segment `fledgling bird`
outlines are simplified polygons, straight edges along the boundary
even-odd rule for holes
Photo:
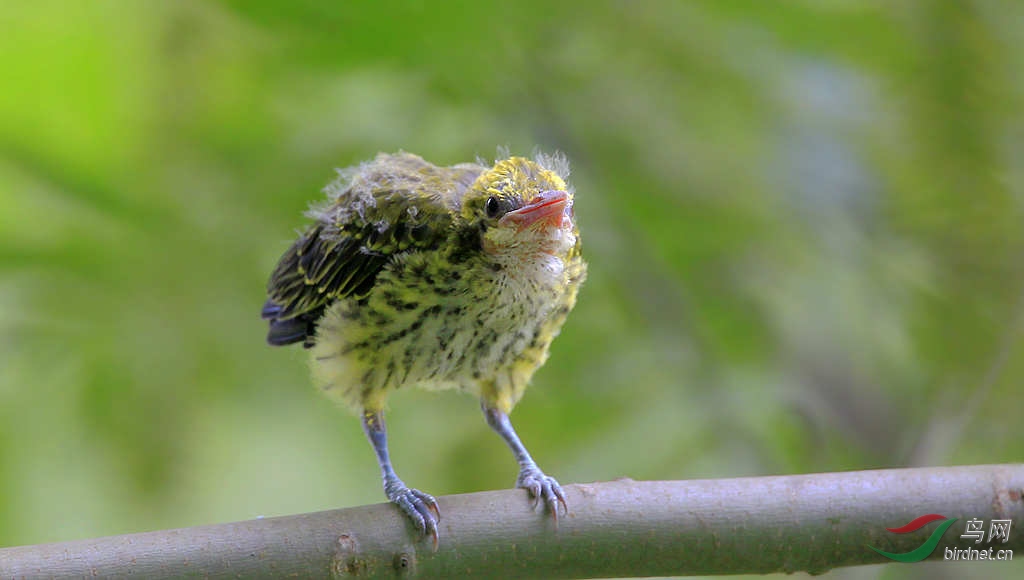
[[[359,413],[381,468],[385,493],[437,547],[439,511],[434,497],[405,485],[390,464],[383,410],[387,397],[394,390],[408,386],[465,391],[479,397],[488,424],[507,442],[520,466],[516,485],[544,504],[556,519],[566,500],[557,480],[541,472],[514,430],[507,416],[522,396],[532,375],[546,360],[550,345],[574,305],[586,272],[573,210],[574,192],[566,182],[569,165],[563,156],[538,154],[533,160],[510,156],[487,167],[478,162],[439,168],[410,153],[383,154],[357,167],[339,171],[339,178],[325,189],[329,200],[307,212],[314,222],[284,254],[270,278],[262,317],[270,322],[267,340],[272,346],[301,342],[310,350],[315,385]]]

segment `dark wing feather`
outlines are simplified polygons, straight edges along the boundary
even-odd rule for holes
[[[406,211],[414,202],[432,204],[436,201],[406,193],[402,195],[382,195],[378,200],[378,206],[361,217],[350,217],[350,223],[334,226],[321,221],[300,237],[281,258],[268,283],[268,298],[262,310],[262,317],[269,321],[268,344],[284,345],[302,341],[309,347],[315,334],[316,323],[333,300],[348,297],[361,298],[369,294],[380,271],[397,255],[412,251],[420,251],[435,248],[444,237],[449,218],[446,211],[412,212]],[[429,227],[420,220],[414,221],[413,215],[433,215]],[[384,219],[385,214],[390,214],[391,220]],[[324,219],[332,217],[328,211]]]

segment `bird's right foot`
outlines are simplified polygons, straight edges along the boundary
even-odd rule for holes
[[[517,479],[516,487],[527,490],[534,502],[535,507],[542,501],[551,514],[557,527],[560,509],[564,514],[568,511],[564,493],[559,483],[554,478],[543,473],[534,463],[523,468]]]
[[[436,552],[438,544],[438,523],[440,519],[438,504],[434,497],[418,490],[409,488],[400,482],[396,484],[387,486],[386,491],[388,499],[399,507],[410,519],[415,527],[425,536],[429,535],[432,539],[433,547]]]

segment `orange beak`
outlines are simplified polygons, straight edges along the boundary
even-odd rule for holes
[[[514,211],[509,212],[499,221],[512,223],[520,230],[536,226],[541,228],[552,227],[561,228],[563,223],[568,205],[568,194],[564,191],[546,191],[539,194],[522,207]]]

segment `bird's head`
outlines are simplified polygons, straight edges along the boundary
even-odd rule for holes
[[[568,176],[566,164],[561,157],[539,156],[536,162],[518,156],[499,161],[490,169],[483,172],[463,198],[461,213],[462,221],[480,234],[481,249],[497,263],[506,266],[513,266],[555,258],[565,260],[575,246],[577,233],[573,210],[573,192],[563,179]]]

